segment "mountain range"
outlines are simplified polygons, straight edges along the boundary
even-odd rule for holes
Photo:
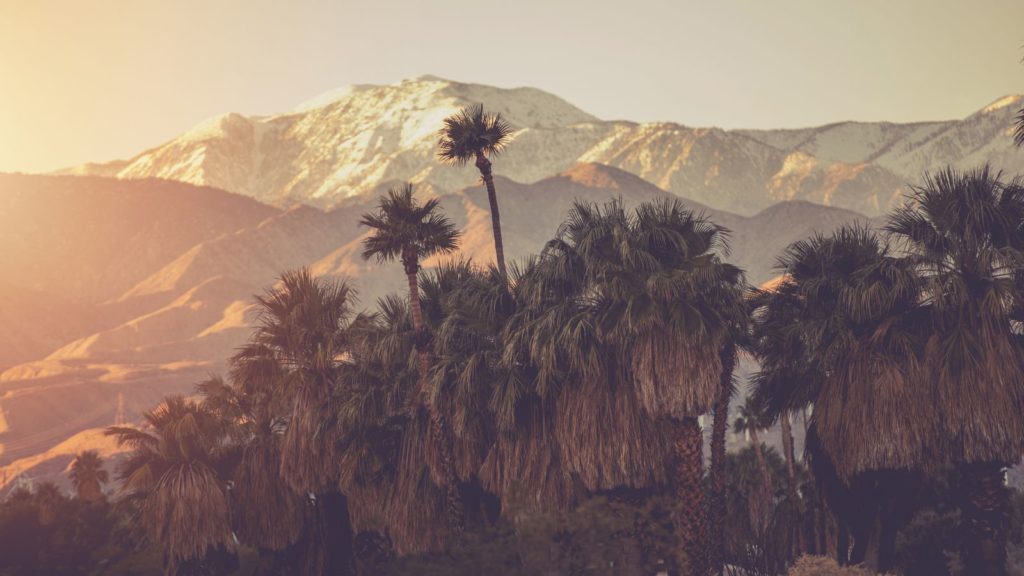
[[[401,180],[414,180],[423,194],[435,195],[463,233],[460,257],[483,263],[493,260],[488,202],[474,169],[440,166],[434,159],[436,131],[445,115],[473,101],[506,115],[517,130],[514,141],[495,164],[507,256],[517,259],[538,251],[554,233],[574,201],[604,202],[619,197],[629,207],[647,199],[674,198],[730,230],[731,260],[744,267],[752,284],[772,279],[775,258],[789,242],[857,220],[873,220],[898,200],[920,173],[949,163],[967,167],[987,160],[1009,172],[1023,171],[1024,154],[1014,151],[1009,133],[1021,97],[1005,97],[964,120],[916,124],[844,123],[800,130],[742,131],[599,120],[554,96],[529,87],[510,90],[423,77],[389,86],[356,86],[327,94],[281,115],[253,118],[232,114],[211,120],[175,139],[124,161],[79,166],[55,175],[0,175],[0,303],[0,445],[5,483],[19,474],[57,474],[68,463],[70,450],[98,439],[96,429],[113,423],[122,412],[130,421],[171,393],[189,393],[196,382],[223,369],[225,360],[246,337],[256,317],[252,299],[286,270],[308,265],[317,275],[351,279],[359,289],[363,307],[372,308],[377,297],[402,287],[401,270],[361,259],[359,216],[374,206],[381,191]]]
[[[157,177],[216,187],[277,205],[299,203],[327,207],[391,181],[412,181],[429,185],[438,194],[451,193],[472,184],[478,177],[470,170],[444,166],[435,161],[436,133],[442,119],[464,105],[483,102],[488,110],[501,113],[516,130],[515,139],[496,166],[497,173],[521,183],[533,183],[583,162],[601,163],[630,172],[667,191],[721,210],[750,216],[781,200],[805,200],[877,216],[893,206],[923,174],[946,166],[969,167],[986,161],[1011,174],[1024,171],[1024,157],[1014,149],[1011,133],[1014,115],[1020,107],[1021,96],[1002,97],[965,119],[911,124],[844,122],[806,129],[776,130],[729,130],[689,127],[668,122],[648,123],[600,120],[557,97],[533,88],[503,89],[424,76],[396,84],[352,86],[323,95],[282,114],[259,117],[228,114],[208,120],[179,137],[126,160],[75,167],[66,172],[128,178]]]

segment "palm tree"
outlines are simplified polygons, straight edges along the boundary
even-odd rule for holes
[[[87,450],[78,454],[71,465],[69,477],[77,495],[82,500],[91,502],[98,500],[103,497],[102,487],[109,479],[109,474],[103,467],[103,462],[96,450]]]
[[[441,213],[439,199],[433,198],[421,204],[415,198],[412,184],[406,184],[399,188],[390,190],[380,202],[376,211],[363,216],[359,224],[370,228],[371,232],[363,241],[364,249],[362,255],[364,259],[375,258],[380,264],[400,259],[408,282],[410,307],[413,325],[418,337],[417,348],[422,378],[426,378],[429,370],[429,359],[418,278],[422,260],[434,255],[451,253],[457,249],[459,233],[449,219]]]
[[[791,362],[800,356],[800,340],[785,332],[800,322],[800,315],[798,303],[791,294],[792,284],[784,282],[774,288],[767,290],[752,290],[748,295],[748,302],[753,313],[757,315],[751,348],[762,362],[772,363],[772,369],[780,370],[783,365],[789,373],[787,377],[793,377],[795,370]],[[803,499],[799,496],[794,442],[791,420],[791,413],[789,409],[777,411],[773,414],[780,424],[787,477],[787,501],[794,509],[796,532],[793,539],[795,558],[803,552],[803,533],[800,529],[803,515]],[[769,316],[765,307],[770,300],[772,305]]]
[[[754,524],[762,529],[766,528],[773,506],[774,491],[772,478],[764,454],[765,448],[760,441],[759,432],[768,428],[770,424],[765,416],[763,407],[758,404],[756,400],[749,397],[738,407],[739,416],[735,419],[733,426],[734,433],[745,435],[748,439],[755,456],[761,479],[760,499],[752,499],[752,517],[758,521]]]
[[[923,343],[928,331],[925,310],[920,304],[922,285],[912,263],[894,254],[890,246],[864,226],[846,226],[827,236],[818,235],[790,246],[779,260],[783,279],[771,291],[755,291],[754,347],[762,368],[754,379],[756,400],[764,407],[769,421],[813,405],[813,429],[840,482],[852,483],[865,473],[889,470],[912,470],[924,466],[934,458],[929,441],[936,433],[936,420],[926,379],[921,374]],[[829,479],[815,476],[819,486],[829,487]],[[892,557],[879,558],[880,567],[884,569]]]
[[[491,215],[497,266],[502,278],[508,279],[504,255],[499,208],[493,179],[491,158],[500,153],[510,141],[513,129],[498,113],[485,113],[482,103],[461,110],[457,113],[445,119],[443,128],[439,131],[438,156],[442,162],[453,165],[462,166],[472,160],[480,172],[487,191]]]
[[[788,411],[779,415],[780,429],[786,467],[787,480],[786,487],[788,503],[792,506],[795,519],[795,531],[793,541],[793,558],[799,557],[803,553],[804,543],[804,534],[801,528],[803,513],[803,502],[798,493],[798,481],[796,471],[796,461],[794,441],[792,430],[791,415]]]
[[[987,167],[963,173],[949,168],[925,179],[924,185],[914,189],[907,204],[892,214],[885,229],[903,246],[924,280],[924,296],[929,305],[930,332],[926,345],[925,380],[931,384],[936,414],[930,438],[940,459],[959,468],[963,479],[961,508],[967,528],[963,558],[968,573],[1005,574],[1007,501],[1002,471],[1024,455],[1024,395],[1020,386],[1024,378],[1024,364],[1015,317],[1024,299],[1020,271],[1024,265],[1024,187],[1017,181],[1005,183]]]
[[[287,387],[284,392],[291,401],[288,420],[281,447],[281,476],[298,493],[325,493],[333,490],[337,477],[331,431],[333,420],[331,403],[340,364],[339,358],[349,350],[352,339],[349,328],[355,317],[353,310],[356,294],[346,281],[333,282],[314,278],[307,268],[282,274],[278,284],[257,298],[259,317],[257,328],[251,334],[248,347],[252,361],[262,360],[282,371],[279,385]]]
[[[346,366],[347,392],[339,403],[339,422],[345,433],[338,438],[341,456],[341,484],[351,496],[353,526],[360,530],[375,530],[387,535],[397,553],[404,554],[443,549],[456,534],[451,518],[449,495],[440,473],[441,447],[433,438],[430,414],[423,402],[417,357],[415,332],[412,328],[408,300],[395,295],[389,295],[378,302],[378,310],[359,331],[359,337]],[[457,511],[461,512],[461,501],[456,500]]]
[[[734,373],[737,357],[737,341],[744,341],[746,328],[745,323],[735,328],[736,333],[727,339],[720,354],[722,365],[719,391],[712,412],[712,432],[710,444],[711,460],[709,472],[708,533],[708,549],[709,567],[712,574],[721,575],[724,568],[726,502],[725,489],[726,433],[729,427],[729,407],[736,388]]]
[[[116,426],[107,429],[106,434],[115,436],[119,444],[131,449],[130,455],[119,467],[123,495],[140,501],[143,524],[152,539],[163,550],[165,574],[175,575],[181,563],[192,560],[201,560],[217,549],[233,551],[235,546],[230,523],[226,483],[218,475],[220,451],[223,430],[218,419],[207,408],[178,396],[170,396],[156,408],[144,414],[146,429]]]
[[[245,371],[235,374],[241,386],[271,386],[279,400],[268,399],[264,402],[285,402],[284,414],[275,414],[270,406],[255,409],[257,418],[253,442],[243,454],[242,469],[277,460],[279,451],[280,477],[294,494],[313,496],[315,517],[328,517],[323,530],[307,533],[310,537],[335,539],[329,544],[314,541],[313,548],[330,566],[320,565],[315,569],[348,573],[354,572],[351,525],[348,521],[348,497],[339,490],[340,462],[337,447],[341,430],[338,424],[338,390],[343,387],[344,359],[354,347],[359,326],[366,320],[354,312],[355,292],[344,280],[330,281],[313,277],[307,268],[282,274],[279,284],[257,298],[260,318],[247,346],[236,359],[236,368]],[[274,490],[275,480],[250,475],[251,480],[262,484],[242,485],[243,493],[251,487],[253,497],[265,490]],[[268,527],[280,535],[262,534],[279,544],[291,538],[292,534],[283,527]],[[287,420],[280,438],[276,436],[279,424]]]
[[[535,289],[541,280],[537,258],[530,258],[520,268],[513,265],[508,284],[495,269],[485,284],[452,291],[452,303],[463,297],[470,304],[463,314],[451,317],[439,332],[439,344],[446,349],[456,346],[447,342],[457,334],[456,327],[461,323],[476,326],[475,330],[493,331],[498,335],[488,338],[475,337],[494,345],[494,350],[484,348],[479,355],[468,356],[458,380],[469,375],[467,368],[482,367],[487,373],[467,382],[490,382],[489,417],[492,421],[493,440],[478,472],[484,488],[496,494],[505,506],[514,505],[521,509],[544,508],[568,509],[578,503],[586,493],[576,480],[556,434],[556,398],[569,375],[562,371],[542,372],[534,359],[544,345],[533,342],[551,342],[551,330],[558,325],[556,321],[538,326],[562,295],[569,295],[571,288],[544,296]]]
[[[38,521],[40,525],[45,526],[53,524],[57,518],[57,509],[64,500],[64,497],[57,485],[52,482],[44,482],[36,486],[33,495],[35,501],[38,508]]]
[[[718,395],[724,373],[719,352],[736,316],[723,302],[741,311],[741,271],[721,261],[726,231],[687,211],[677,200],[641,205],[629,214],[618,201],[602,207],[576,202],[556,238],[548,243],[531,273],[522,282],[526,301],[509,337],[509,356],[524,353],[537,368],[536,386],[539,396],[552,403],[554,436],[559,446],[557,456],[591,493],[621,487],[643,488],[669,482],[675,489],[679,507],[676,516],[681,536],[680,562],[686,572],[706,572],[702,437],[698,416],[708,411]]]
[[[430,364],[428,348],[429,338],[424,321],[418,276],[422,260],[434,255],[452,253],[457,247],[459,233],[453,224],[439,209],[439,199],[433,198],[421,204],[414,197],[413,185],[407,184],[399,188],[390,190],[380,202],[376,211],[364,215],[359,223],[372,231],[363,241],[363,259],[375,258],[380,263],[400,260],[407,278],[409,290],[409,304],[413,327],[416,333],[416,348],[419,366],[419,378],[418,403],[425,407],[429,413],[431,433],[440,455],[440,472],[442,487],[446,490],[451,524],[457,536],[461,535],[464,525],[450,434],[439,413],[429,407],[427,380],[429,376]]]
[[[231,497],[233,527],[240,541],[263,551],[282,551],[299,540],[308,517],[306,513],[308,498],[292,489],[281,476],[281,446],[290,405],[287,386],[283,385],[287,375],[280,365],[256,346],[247,343],[231,360],[231,381],[226,383],[221,377],[213,377],[196,386],[203,399],[203,405],[221,419],[232,447],[238,452],[232,474],[233,486]]]
[[[763,500],[763,475],[756,448],[748,446],[726,456],[725,492],[726,506],[725,555],[730,564],[738,565],[751,572],[770,574],[784,573],[786,568],[788,535],[784,530],[775,529],[784,520],[777,512],[772,516],[769,530],[764,528],[760,512]],[[783,465],[777,453],[769,448],[761,454],[772,474],[781,474]],[[758,511],[758,515],[752,514],[752,510]]]

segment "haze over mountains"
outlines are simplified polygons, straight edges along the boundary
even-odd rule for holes
[[[508,90],[423,77],[389,86],[356,86],[323,96],[284,114],[253,119],[233,114],[210,120],[180,137],[125,161],[81,166],[67,172],[94,176],[0,175],[0,264],[7,273],[0,281],[0,372],[0,464],[22,459],[10,472],[49,470],[67,459],[60,446],[79,446],[71,437],[113,423],[120,397],[130,419],[171,393],[188,393],[196,381],[222,369],[224,361],[246,337],[254,319],[252,296],[271,284],[280,272],[306,265],[319,275],[351,278],[360,289],[363,306],[373,307],[375,298],[403,286],[399,266],[381,267],[360,258],[358,218],[387,186],[404,179],[422,183],[421,190],[440,196],[445,210],[464,231],[461,255],[482,263],[493,259],[488,204],[475,169],[440,166],[435,160],[436,131],[443,118],[459,107],[476,101],[505,114],[520,132],[495,165],[507,255],[516,259],[539,250],[554,232],[575,199],[600,203],[619,196],[627,204],[674,196],[732,231],[732,260],[745,268],[754,284],[770,279],[775,256],[791,241],[855,220],[876,216],[894,203],[921,171],[946,165],[969,166],[988,160],[1010,173],[1024,172],[1024,154],[1014,150],[1009,134],[1020,97],[1007,97],[963,120],[909,125],[845,123],[801,130],[738,131],[599,120],[552,95],[530,88]]]

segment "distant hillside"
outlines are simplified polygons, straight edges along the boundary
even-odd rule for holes
[[[253,296],[272,284],[281,272],[308,264],[317,275],[349,278],[359,288],[362,306],[373,307],[378,296],[405,287],[399,266],[382,266],[361,259],[359,216],[377,203],[376,195],[355,197],[328,211],[301,205],[282,212],[221,191],[160,183],[157,191],[143,198],[154,207],[144,218],[154,226],[133,226],[130,205],[140,199],[129,194],[102,196],[94,215],[105,226],[100,250],[88,244],[86,233],[72,220],[66,223],[75,242],[60,243],[60,258],[44,257],[31,272],[40,278],[59,278],[71,285],[89,285],[88,269],[78,263],[77,250],[112,281],[91,303],[62,304],[61,298],[19,287],[28,303],[0,311],[0,319],[7,319],[6,338],[35,342],[34,346],[17,348],[19,363],[0,374],[0,404],[4,418],[0,426],[1,463],[42,453],[80,431],[112,423],[120,395],[129,414],[136,416],[170,393],[189,393],[197,381],[224,369],[224,362],[247,337],[254,321]],[[574,201],[603,202],[620,197],[629,208],[643,201],[676,197],[626,171],[597,164],[583,164],[529,185],[497,178],[508,257],[515,259],[537,252],[553,236]],[[733,249],[729,259],[747,269],[752,283],[768,280],[775,257],[790,241],[864,217],[852,212],[805,202],[784,202],[748,218],[683,200],[691,209],[730,229]],[[441,196],[442,206],[464,233],[460,255],[485,264],[494,258],[486,192],[477,186]],[[61,178],[62,189],[73,196],[76,183],[84,183],[83,195],[106,186],[145,186],[147,182],[121,183],[116,180]],[[9,218],[23,220],[25,210],[35,204],[9,204]],[[126,255],[113,248],[119,242],[151,246]],[[236,211],[234,217],[217,220],[207,212]],[[65,226],[51,214],[49,226]],[[77,265],[55,270],[65,260]],[[103,265],[105,256],[116,264]]]
[[[207,187],[199,187],[181,182],[156,180],[115,180],[110,178],[0,174],[0,261],[0,266],[11,283],[85,302],[100,302],[116,297],[153,271],[199,242],[254,225],[280,211],[246,197]]]
[[[236,194],[174,181],[148,180],[118,180],[110,178],[0,174],[0,268],[5,274],[0,280],[0,320],[5,328],[0,333],[0,368],[42,357],[71,340],[128,319],[144,310],[102,303],[118,298],[122,293],[198,243],[259,223],[281,211]]]

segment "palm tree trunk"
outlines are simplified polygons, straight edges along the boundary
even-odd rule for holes
[[[773,493],[773,485],[770,471],[767,464],[764,452],[757,428],[753,427],[749,429],[750,441],[754,449],[757,463],[760,473],[762,477],[763,487],[766,493],[770,498]]]
[[[321,496],[320,506],[325,517],[325,535],[326,573],[331,575],[346,576],[352,576],[356,575],[355,560],[354,535],[350,519],[347,497],[342,492],[332,492]]]
[[[964,464],[960,468],[960,483],[961,511],[964,529],[964,549],[963,554],[965,573],[989,576],[1004,576],[1006,572],[1006,554],[1008,515],[1008,494],[1003,482],[1003,464],[995,462]]]
[[[793,508],[794,518],[793,543],[793,557],[799,557],[804,550],[802,523],[804,510],[798,494],[795,467],[795,457],[794,442],[789,412],[782,414],[780,418],[783,446],[785,454],[788,480],[787,487],[787,495]]]
[[[503,280],[507,281],[507,273],[504,255],[499,208],[493,178],[491,163],[482,152],[478,152],[476,156],[476,166],[480,172],[488,194],[488,198],[491,217],[497,266]]]
[[[836,558],[837,562],[841,567],[849,564],[850,547],[849,544],[849,530],[846,525],[836,521],[837,532],[836,541]]]
[[[752,426],[748,431],[755,455],[758,468],[762,477],[763,516],[760,520],[762,529],[767,528],[769,516],[770,518],[773,493],[772,480],[759,437],[758,429]]]
[[[889,505],[885,505],[880,509],[881,519],[881,523],[879,541],[878,564],[878,571],[881,573],[890,573],[893,567],[895,560],[896,541],[898,534],[898,525],[895,509],[897,503],[890,502]]]
[[[676,523],[679,529],[680,557],[680,574],[684,576],[705,576],[707,572],[707,560],[704,547],[706,532],[706,512],[704,508],[703,467],[703,437],[697,417],[689,417],[681,419],[670,419],[675,456],[675,488],[677,504]]]
[[[446,502],[446,511],[450,524],[450,529],[457,540],[462,539],[465,529],[465,512],[458,486],[458,482],[455,472],[455,468],[451,437],[443,419],[436,411],[430,410],[430,433],[433,441],[439,450],[442,480],[444,486]]]
[[[724,490],[724,472],[726,453],[726,433],[729,415],[729,405],[733,390],[732,377],[736,359],[735,343],[730,340],[721,350],[722,371],[720,377],[719,394],[713,409],[713,420],[711,442],[710,497],[708,518],[709,522],[709,541],[707,545],[710,573],[719,576],[723,573],[725,534],[724,525],[726,513]]]
[[[420,386],[419,393],[421,402],[426,403],[426,381],[429,369],[429,359],[426,347],[424,322],[420,297],[418,287],[418,280],[417,271],[406,271],[410,299],[410,305],[413,327],[416,334],[416,348],[418,359],[420,375]]]
[[[458,488],[451,437],[441,416],[427,402],[427,377],[430,367],[422,309],[418,287],[417,267],[409,266],[406,271],[410,296],[410,304],[413,326],[416,332],[416,347],[420,373],[419,386],[419,399],[429,414],[431,440],[438,449],[441,469],[440,474],[446,499],[446,510],[450,529],[457,540],[462,538],[465,526],[465,514]]]

